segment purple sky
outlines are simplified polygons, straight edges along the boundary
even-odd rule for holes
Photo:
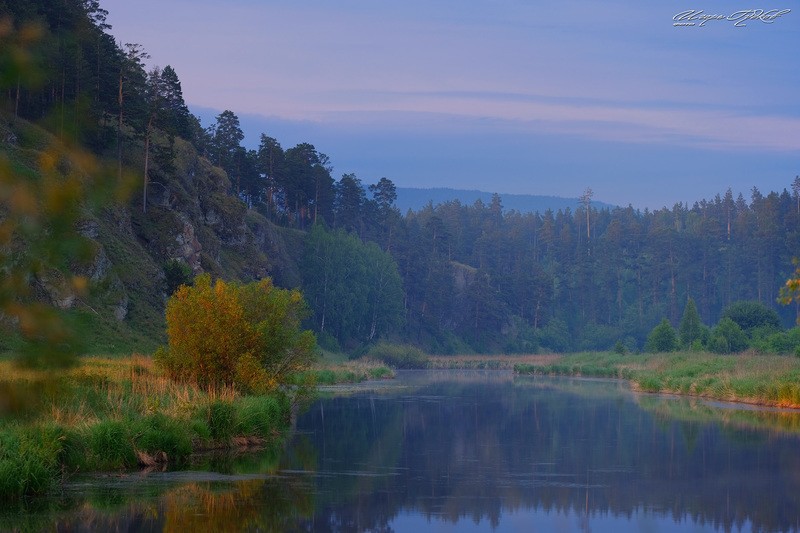
[[[367,184],[387,175],[399,186],[468,188],[497,192],[576,196],[591,186],[598,201],[651,208],[712,197],[730,187],[748,198],[750,189],[783,190],[800,170],[800,0],[778,0],[760,5],[733,0],[603,0],[410,0],[389,2],[372,0],[305,1],[101,0],[118,41],[140,43],[152,56],[149,65],[172,65],[181,79],[187,104],[208,124],[219,111],[231,108],[241,119],[248,147],[256,147],[261,132],[277,138],[285,148],[307,141],[331,157],[336,176],[353,171]],[[792,10],[769,24],[752,19],[742,28],[727,20],[710,20],[702,27],[673,27],[673,15],[691,9],[723,15],[754,8]]]

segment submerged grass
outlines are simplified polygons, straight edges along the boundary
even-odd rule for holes
[[[783,407],[800,408],[800,359],[788,356],[743,354],[739,355],[720,355],[704,353],[681,352],[665,354],[623,355],[609,353],[583,353],[562,356],[546,364],[522,363],[513,366],[517,374],[540,374],[573,375],[619,378],[629,380],[634,388],[646,392],[661,392],[697,396],[720,400]]]
[[[10,361],[0,361],[0,502],[45,492],[65,476],[78,472],[119,470],[158,464],[181,465],[194,451],[252,444],[279,437],[289,424],[292,400],[282,391],[268,396],[243,396],[233,389],[203,390],[190,383],[176,383],[161,375],[149,357],[135,355],[124,359],[86,358],[79,367],[55,375],[19,368]]]

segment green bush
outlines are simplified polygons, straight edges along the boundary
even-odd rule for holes
[[[164,264],[163,268],[164,276],[164,287],[166,295],[171,296],[181,285],[191,285],[194,276],[190,267],[183,261],[172,259]]]
[[[722,354],[730,354],[735,352],[731,348],[730,343],[727,338],[721,335],[714,335],[709,339],[707,347],[709,351],[713,353]]]
[[[754,331],[751,342],[751,346],[761,352],[765,353],[788,354],[793,354],[800,346],[800,327],[795,327],[786,331],[776,332],[769,328],[759,328]]]
[[[741,329],[749,335],[754,328],[765,327],[769,328],[774,331],[778,331],[782,329],[779,316],[775,310],[768,307],[762,303],[753,301],[741,301],[733,304],[726,308],[721,315],[721,319],[729,319],[736,323]]]
[[[663,352],[670,352],[676,350],[678,346],[678,339],[675,330],[666,318],[665,318],[652,330],[648,336],[645,348],[648,352],[658,353]]]
[[[738,324],[729,318],[725,317],[720,320],[716,327],[712,330],[708,345],[709,350],[716,353],[736,353],[745,350],[749,345],[747,337]]]
[[[428,356],[418,348],[407,345],[400,345],[385,343],[381,342],[372,347],[366,355],[370,358],[379,360],[392,367],[401,369],[422,368],[426,368],[428,364],[429,360]]]

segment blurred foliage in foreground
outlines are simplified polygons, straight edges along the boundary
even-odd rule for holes
[[[88,288],[88,277],[76,273],[91,263],[96,252],[90,240],[82,236],[78,228],[90,211],[125,196],[126,189],[114,170],[89,153],[63,139],[43,135],[36,149],[19,150],[14,155],[10,149],[0,152],[0,333],[14,339],[13,351],[20,355],[19,360],[28,366],[47,368],[69,366],[83,349],[80,314],[73,311]],[[0,22],[0,90],[28,82],[34,83],[37,78],[37,66],[29,50],[42,33],[34,26],[15,29],[7,18]],[[16,143],[13,132],[2,131],[4,144],[10,146]]]

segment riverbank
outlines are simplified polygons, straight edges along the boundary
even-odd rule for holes
[[[584,353],[558,356],[550,361],[534,362],[520,361],[514,365],[514,371],[518,374],[563,375],[620,378],[629,381],[633,389],[644,392],[677,394],[726,401],[787,408],[800,408],[800,358],[788,356],[744,354],[738,355],[720,355],[704,353],[679,352],[662,354],[623,355],[609,353]]]
[[[485,355],[429,356],[424,367],[425,369],[438,370],[514,370],[515,366],[522,364],[526,365],[541,366],[548,365],[559,360],[562,356],[555,354],[529,354],[527,355]]]
[[[202,389],[190,383],[175,383],[164,376],[149,357],[140,354],[119,358],[85,357],[78,367],[55,373],[18,369],[10,359],[0,362],[0,501],[10,501],[47,492],[61,480],[77,473],[99,471],[127,471],[139,468],[179,468],[187,464],[192,454],[209,450],[240,449],[280,442],[289,427],[293,406],[308,399],[317,384],[353,383],[394,377],[394,371],[375,361],[330,361],[323,358],[308,371],[293,378],[294,388],[259,396],[244,395],[233,389]]]
[[[299,380],[308,380],[317,385],[329,385],[358,383],[369,380],[378,380],[391,379],[395,377],[395,372],[383,363],[369,359],[347,360],[345,356],[340,354],[336,356],[327,353],[307,371],[298,376]]]
[[[91,357],[83,359],[78,367],[56,373],[19,369],[10,361],[0,361],[0,477],[0,500],[9,501],[46,492],[63,479],[79,472],[131,470],[140,467],[175,468],[185,464],[192,453],[213,449],[239,448],[279,441],[289,427],[293,404],[301,400],[298,391],[276,391],[270,395],[256,396],[243,395],[232,389],[204,390],[187,383],[176,383],[162,376],[149,357],[136,355],[118,359]]]
[[[577,354],[483,355],[437,356],[427,355],[408,368],[439,370],[512,370],[519,375],[530,374],[603,377],[628,380],[635,391],[654,393],[665,393],[765,406],[800,409],[800,358],[791,356],[752,354],[721,355],[708,353],[686,352],[627,355],[605,352],[591,352]]]

